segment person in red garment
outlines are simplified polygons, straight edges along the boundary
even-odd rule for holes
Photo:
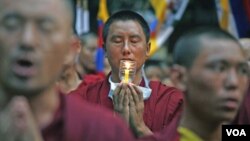
[[[71,55],[68,55],[64,62],[62,72],[61,70],[61,74],[57,82],[57,87],[58,91],[63,92],[61,93],[67,94],[72,91],[76,89],[79,85],[81,82],[81,80],[78,75],[76,68],[76,61],[75,63],[76,58],[79,54],[80,50],[80,42],[75,32],[72,36],[72,43],[70,47],[73,48],[70,50],[74,50],[75,53],[71,53]]]
[[[245,97],[244,98],[243,102],[235,119],[233,122],[233,124],[250,124],[250,107],[249,109],[250,105],[249,106],[250,102],[250,84],[248,87],[248,90]],[[250,38],[242,38],[244,39],[240,39],[240,43],[242,44],[247,60],[249,68],[250,68]]]
[[[81,84],[85,83],[88,84],[96,81],[101,80],[105,78],[105,76],[104,72],[98,72],[96,69],[96,55],[98,47],[98,39],[96,34],[92,32],[87,32],[89,33],[85,33],[79,36],[80,41],[81,49],[79,56],[77,59],[77,61],[76,68],[79,76],[84,82]]]
[[[81,99],[76,95],[66,96],[56,91],[55,85],[62,70],[64,59],[69,55],[75,51],[70,47],[72,40],[73,10],[73,1],[69,0],[0,0],[0,99],[0,141],[11,141],[15,140],[24,141],[108,141],[133,140],[132,136],[122,120],[113,116],[113,114],[88,104]]]
[[[122,10],[110,16],[104,26],[103,34],[104,48],[108,59],[111,66],[112,72],[102,81],[80,87],[73,93],[80,94],[82,98],[90,102],[98,104],[120,115],[129,124],[131,129],[137,137],[149,135],[168,127],[172,120],[180,116],[182,107],[183,97],[181,92],[175,88],[166,86],[157,81],[149,81],[145,76],[143,69],[144,61],[149,57],[150,43],[149,39],[150,33],[148,25],[141,15],[129,10]],[[134,78],[132,83],[121,83],[119,76],[119,68],[121,60],[132,60],[136,62],[136,69]],[[172,131],[176,129],[168,129]]]
[[[184,103],[184,108],[181,119],[173,121],[178,123],[178,127],[177,130],[168,131],[164,131],[153,136],[147,140],[168,141],[221,141],[221,128],[222,124],[230,124],[236,115],[242,101],[248,85],[248,68],[242,48],[238,40],[228,33],[220,29],[209,27],[199,27],[201,28],[194,29],[181,37],[177,42],[174,49],[174,64],[179,66],[177,70],[181,73],[182,77],[180,81],[185,86]]]

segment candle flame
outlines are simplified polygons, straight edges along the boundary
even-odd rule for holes
[[[131,63],[129,62],[125,62],[125,67],[126,69],[130,69]]]

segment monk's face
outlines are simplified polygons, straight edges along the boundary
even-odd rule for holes
[[[247,88],[248,78],[247,72],[248,70],[247,65],[245,61],[243,53],[241,49],[238,44],[232,41],[226,40],[207,39],[201,42],[203,47],[200,52],[200,53],[197,57],[193,63],[192,67],[187,71],[187,92],[186,99],[191,108],[195,110],[197,115],[201,116],[205,121],[210,121],[218,123],[225,122],[229,122],[233,119],[236,114],[242,100],[244,94]]]
[[[160,67],[161,66],[150,66],[146,68],[145,69],[145,73],[148,79],[150,80],[157,81],[161,81],[163,77],[163,72]]]
[[[80,54],[80,59],[79,57],[81,65],[83,68],[84,69],[90,70],[91,71],[95,71],[96,69],[96,65],[95,60],[97,48],[98,48],[97,39],[96,37],[89,37],[88,39],[87,37],[85,44],[82,44],[82,48]]]
[[[27,95],[41,92],[52,85],[56,80],[61,70],[64,59],[69,49],[71,32],[71,23],[72,19],[67,3],[62,0],[0,0],[0,81],[1,89],[11,94],[23,94]]]
[[[106,54],[108,59],[111,66],[112,72],[118,75],[119,71],[119,65],[121,60],[132,60],[136,61],[137,65],[137,71],[141,68],[145,61],[148,57],[150,48],[150,44],[146,42],[146,38],[144,34],[143,30],[139,23],[136,21],[131,20],[127,20],[125,21],[116,21],[111,24],[109,29],[108,34],[105,45],[106,47]]]

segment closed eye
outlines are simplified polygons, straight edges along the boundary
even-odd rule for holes
[[[50,33],[52,31],[56,29],[55,22],[50,18],[42,18],[44,19],[39,19],[37,22],[39,26],[39,29],[44,32],[46,33]]]
[[[4,28],[10,31],[14,31],[18,29],[19,29],[22,24],[23,21],[20,15],[16,14],[11,14],[13,13],[5,15],[2,22],[4,27],[6,27]]]
[[[132,43],[136,43],[141,41],[141,40],[140,36],[136,35],[130,37],[130,42]]]
[[[111,41],[115,43],[122,43],[123,42],[123,38],[119,36],[115,36],[111,38]]]

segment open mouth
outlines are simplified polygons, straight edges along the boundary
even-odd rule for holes
[[[23,60],[21,59],[17,61],[17,64],[23,67],[31,67],[33,65],[32,62],[31,62],[27,60]]]
[[[13,66],[13,71],[17,76],[27,78],[32,76],[35,75],[36,71],[35,66],[34,68],[34,64],[31,60],[27,59],[19,59],[16,61],[15,62]]]

